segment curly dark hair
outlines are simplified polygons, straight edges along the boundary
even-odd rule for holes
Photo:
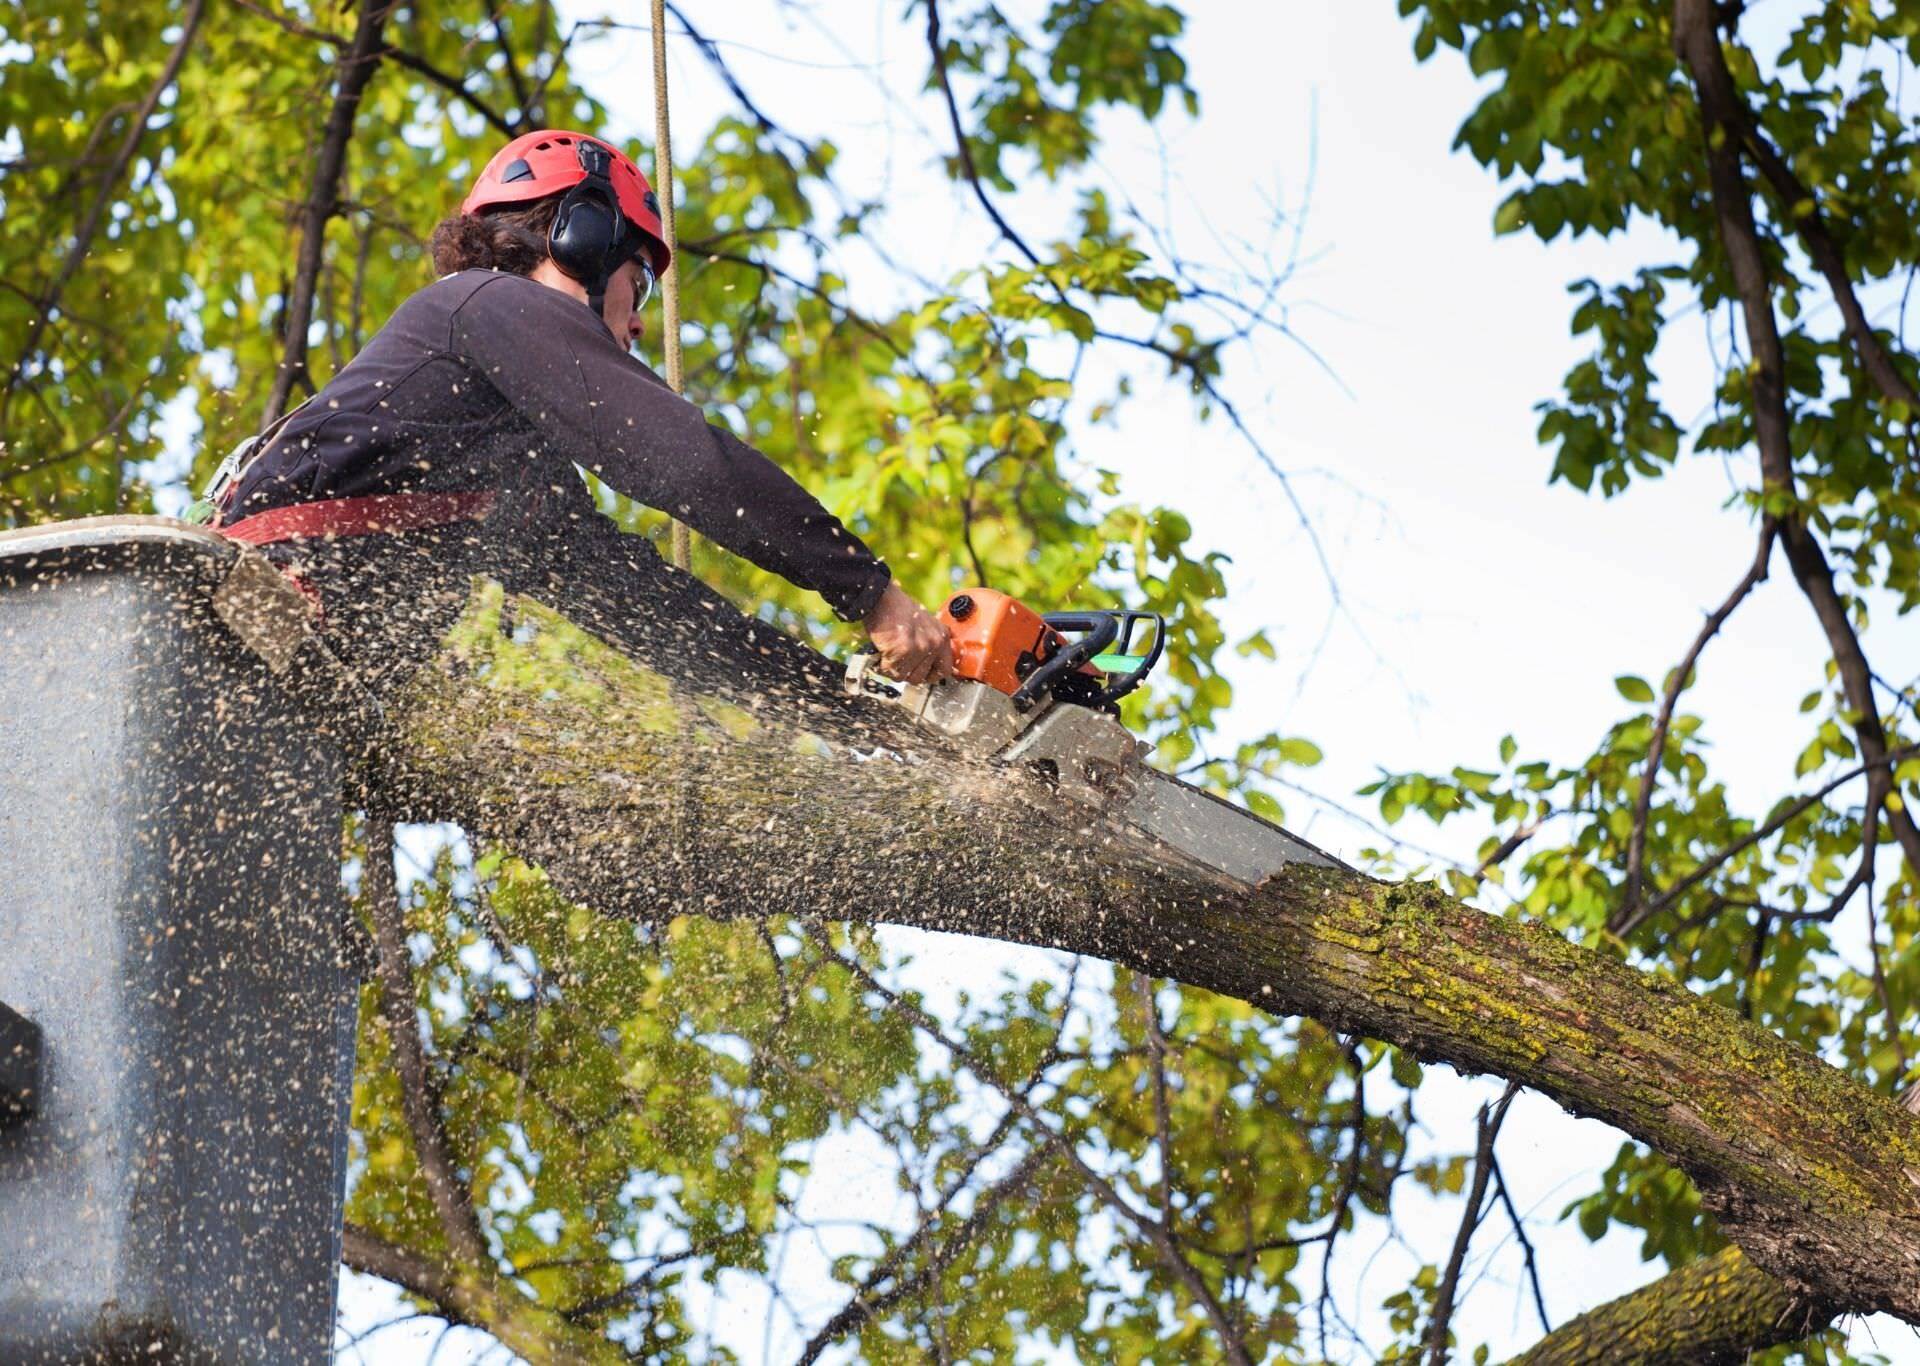
[[[435,270],[440,276],[468,269],[493,269],[527,276],[548,257],[548,234],[560,203],[560,196],[550,196],[526,204],[489,208],[477,214],[453,213],[442,220],[431,233],[430,248]]]

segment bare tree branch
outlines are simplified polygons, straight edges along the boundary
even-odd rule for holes
[[[821,301],[843,318],[871,336],[889,349],[897,359],[907,363],[908,370],[931,391],[937,387],[932,380],[913,366],[911,354],[883,327],[857,312],[819,285],[758,257],[720,250],[712,245],[717,238],[681,243],[682,250],[690,256],[698,256],[707,262],[722,261],[750,268],[771,279],[778,279]]]
[[[1358,1189],[1366,1137],[1365,1065],[1350,1041],[1342,1045],[1353,1075],[1354,1094],[1352,1099],[1351,1144],[1340,1187],[1330,1212],[1324,1235],[1319,1272],[1319,1291],[1316,1303],[1316,1326],[1322,1358],[1326,1357],[1327,1323],[1330,1309],[1337,1317],[1337,1307],[1334,1303],[1330,1272],[1336,1244]]]
[[[978,173],[948,72],[945,47],[942,35],[938,0],[925,0],[927,12],[927,40],[935,76],[944,98],[954,135],[958,161],[977,200],[1005,239],[1033,264],[1038,265],[1041,259],[1004,217],[987,193]]]
[[[355,355],[362,349],[364,338],[363,319],[367,277],[372,255],[372,246],[376,223],[368,222],[359,233],[348,315],[348,345]]]
[[[933,1237],[937,1221],[967,1189],[980,1167],[1000,1149],[1015,1129],[1018,1111],[1010,1107],[960,1168],[924,1215],[921,1223],[911,1236],[892,1249],[865,1277],[849,1301],[809,1342],[806,1351],[813,1352],[817,1343],[820,1350],[898,1300],[897,1294],[879,1289],[895,1278],[898,1268]],[[1053,1065],[1067,1056],[1061,1046],[1072,1012],[1072,989],[1079,972],[1078,959],[1070,971],[1065,997],[1067,1004],[1050,1045],[1036,1061],[1015,1093],[1027,1101]],[[975,1213],[979,1212],[984,1195],[976,1200]],[[849,1317],[863,1306],[857,1320]],[[996,1184],[1007,1185],[1011,1176]]]
[[[520,119],[510,121],[495,107],[472,90],[465,80],[437,68],[418,55],[405,49],[383,44],[377,53],[420,75],[454,95],[505,137],[515,137],[524,129],[524,105]]]
[[[1867,939],[1875,991],[1884,1015],[1888,1039],[1894,1050],[1898,1066],[1898,1076],[1904,1077],[1911,1067],[1902,1028],[1903,1020],[1901,1012],[1896,1011],[1888,983],[1879,940],[1879,925],[1871,888],[1877,828],[1871,819],[1863,829],[1863,846],[1860,866],[1855,876],[1864,880],[1869,888],[1866,904]]]
[[[0,481],[6,481],[71,460],[87,453],[104,441],[120,432],[137,409],[140,400],[150,386],[153,376],[149,374],[143,376],[141,383],[132,391],[119,409],[93,435],[61,451],[0,472]]]
[[[48,165],[65,165],[67,172],[51,199],[56,202],[77,196],[78,189],[85,172],[93,167],[101,144],[118,119],[140,107],[140,101],[122,101],[111,105],[98,116],[79,155],[69,161],[42,163]],[[23,158],[19,163],[10,164],[8,169],[31,169],[36,164]]]
[[[827,1348],[937,1278],[974,1240],[1006,1200],[1026,1189],[1053,1154],[1047,1147],[1033,1149],[1007,1175],[981,1191],[966,1219],[909,1275],[898,1279],[884,1290],[876,1290],[885,1278],[878,1271],[811,1337],[796,1360],[796,1366],[811,1366]],[[929,1220],[885,1263],[887,1268],[895,1268],[931,1240],[935,1224]]]
[[[1879,768],[1888,768],[1920,753],[1920,745],[1911,745],[1849,768],[1816,791],[1796,800],[1748,835],[1726,846],[1651,902],[1645,903],[1614,932],[1623,937],[1670,905],[1686,892],[1738,854],[1769,837],[1797,816],[1842,786]],[[1775,917],[1786,919],[1827,918],[1834,911],[1799,914],[1768,908]],[[1727,904],[1743,904],[1729,898]]]
[[[1704,649],[1747,596],[1766,577],[1776,532],[1775,522],[1768,518],[1763,524],[1753,563],[1725,601],[1708,616],[1686,654],[1668,680],[1649,741],[1635,805],[1628,854],[1627,884],[1620,906],[1611,918],[1615,929],[1637,909],[1643,885],[1645,845],[1653,791],[1663,759],[1665,741],[1678,698],[1685,688]]]
[[[376,55],[389,59],[421,75],[459,98],[497,130],[507,137],[515,136],[521,124],[506,119],[498,110],[469,88],[465,80],[435,67],[417,54],[382,42]],[[321,30],[254,0],[231,0],[234,4],[274,23],[289,33],[344,50],[353,41],[349,36]]]
[[[1159,1021],[1152,979],[1140,975],[1136,980],[1149,1046],[1155,1120],[1155,1136],[1160,1158],[1161,1223],[1170,1233],[1174,1228],[1173,1146],[1166,1063],[1167,1042]]]
[[[228,0],[241,9],[268,20],[287,32],[315,41],[344,49],[349,41],[348,37],[315,28],[292,16],[270,8],[257,0]]]
[[[667,0],[666,9],[680,24],[748,116],[763,133],[796,149],[808,167],[823,182],[831,182],[830,168],[823,162],[811,144],[773,120],[750,96],[715,42],[693,26],[682,7],[671,0]]]
[[[1543,1332],[1551,1332],[1552,1326],[1545,1302],[1535,1248],[1526,1231],[1524,1220],[1513,1201],[1497,1159],[1493,1158],[1491,1164],[1494,1189],[1508,1217],[1515,1236],[1521,1247],[1535,1307]]]
[[[1233,402],[1221,391],[1199,357],[1149,338],[1140,338],[1096,328],[1095,337],[1150,351],[1167,359],[1173,366],[1186,372],[1195,388],[1201,392],[1227,416],[1229,423],[1254,453],[1258,460],[1278,482],[1311,546],[1336,609],[1344,604],[1339,583],[1318,532],[1293,486],[1291,478],[1252,431]]]
[[[1499,843],[1475,868],[1471,876],[1475,883],[1483,882],[1490,872],[1501,865],[1524,845],[1550,819],[1550,815],[1535,818],[1520,825]]]
[[[603,1317],[608,1313],[649,1297],[656,1284],[656,1276],[663,1270],[709,1255],[710,1248],[690,1247],[682,1251],[657,1258],[638,1276],[628,1281],[615,1291],[593,1297],[564,1311],[564,1316],[571,1322],[580,1323]]]
[[[1509,1082],[1497,1103],[1482,1106],[1477,1121],[1477,1150],[1472,1181],[1449,1260],[1439,1285],[1427,1336],[1427,1366],[1443,1366],[1450,1354],[1450,1323],[1456,1302],[1460,1277],[1471,1241],[1485,1211],[1487,1190],[1494,1166],[1494,1144],[1509,1107],[1519,1088],[1517,1082]]]
[[[521,121],[525,120],[531,101],[531,93],[520,70],[517,57],[509,40],[503,22],[499,0],[487,0],[486,6],[488,17],[499,49],[502,55],[509,84],[514,94]]]

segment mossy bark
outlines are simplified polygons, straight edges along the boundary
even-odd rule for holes
[[[1295,866],[1252,892],[1175,863],[1143,840],[1061,805],[1023,777],[966,763],[901,724],[884,704],[841,697],[791,668],[790,643],[778,645],[779,668],[729,635],[685,656],[642,659],[608,646],[558,613],[484,584],[436,657],[392,703],[369,776],[382,802],[419,818],[452,819],[537,861],[578,901],[627,916],[797,914],[894,922],[1086,953],[1380,1039],[1467,1071],[1508,1076],[1647,1142],[1691,1175],[1730,1236],[1795,1297],[1854,1311],[1884,1310],[1920,1323],[1920,1132],[1911,1116],[1812,1056],[1671,982],[1570,944],[1552,932],[1472,910],[1423,885],[1387,885],[1350,871]]]
[[[1556,1329],[1508,1366],[1738,1366],[1761,1348],[1803,1340],[1825,1328],[1834,1315],[1791,1291],[1734,1247],[1696,1261],[1640,1289],[1601,1306]]]

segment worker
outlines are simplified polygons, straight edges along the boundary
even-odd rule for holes
[[[438,279],[408,298],[354,360],[243,456],[215,491],[217,524],[234,538],[264,547],[284,567],[320,579],[326,608],[342,611],[393,583],[391,546],[408,544],[441,570],[487,567],[470,551],[504,541],[499,528],[510,523],[525,564],[553,582],[590,563],[616,558],[641,576],[622,590],[636,612],[669,572],[635,536],[616,536],[574,467],[589,471],[619,492],[680,519],[716,543],[822,597],[843,620],[862,622],[885,673],[920,683],[952,673],[951,641],[939,621],[904,592],[869,548],[771,460],[704,418],[629,350],[643,336],[642,311],[670,260],[655,195],[634,161],[602,138],[543,130],[514,139],[488,162],[460,208],[436,227],[430,243]],[[442,624],[429,612],[415,626]]]

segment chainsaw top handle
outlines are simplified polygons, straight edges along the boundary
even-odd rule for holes
[[[1049,693],[1082,705],[1106,709],[1137,688],[1159,658],[1164,644],[1164,623],[1159,614],[1132,610],[1058,612],[1044,616],[1046,626],[1065,637],[1074,635],[1030,672],[1012,696],[1016,709],[1024,712]],[[1153,645],[1144,657],[1125,654],[1133,633],[1141,623],[1152,623]],[[1093,687],[1083,671],[1090,668],[1107,675],[1106,683]]]
[[[1041,697],[1049,695],[1057,684],[1078,671],[1116,640],[1119,627],[1118,614],[1102,612],[1070,612],[1052,614],[1044,618],[1046,625],[1057,631],[1083,632],[1079,639],[1068,641],[1035,665],[1012,695],[1013,706],[1022,713],[1030,710]]]
[[[1126,609],[1108,611],[1052,614],[1044,618],[1049,626],[1061,631],[1078,630],[1075,618],[1105,617],[1116,624],[1112,653],[1097,652],[1091,660],[1093,667],[1108,675],[1108,681],[1094,705],[1108,706],[1137,689],[1160,658],[1165,644],[1165,626],[1163,617],[1155,612]],[[1139,656],[1129,653],[1137,627],[1150,623],[1152,643],[1148,653]]]

